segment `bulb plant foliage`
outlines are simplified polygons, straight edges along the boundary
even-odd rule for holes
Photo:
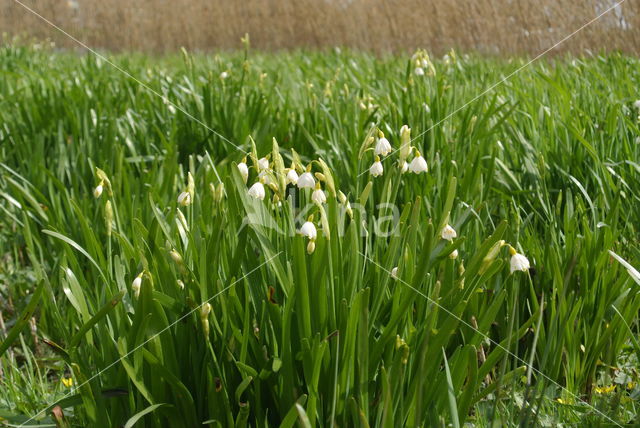
[[[449,54],[442,62],[419,50],[413,57],[380,59],[354,52],[248,54],[248,38],[242,55],[166,57],[117,56],[113,59],[163,96],[158,97],[98,59],[14,45],[0,48],[2,68],[31,70],[7,75],[0,83],[0,188],[1,310],[7,327],[0,334],[0,422],[87,426],[437,426],[636,422],[637,386],[639,288],[637,281],[640,171],[635,89],[640,81],[639,61],[617,55],[536,63],[457,113],[458,106],[518,67],[520,63]]]

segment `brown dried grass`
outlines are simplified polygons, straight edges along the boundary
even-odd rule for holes
[[[20,0],[89,46],[116,51],[138,50],[156,52],[172,51],[184,47],[190,50],[232,49],[239,47],[241,36],[249,32],[253,47],[261,49],[319,48],[333,46],[342,46],[379,52],[410,50],[422,47],[439,54],[451,48],[494,54],[537,54],[550,47],[593,19],[607,7],[596,8],[596,3],[603,4],[602,0],[439,0],[137,0],[133,2],[118,0],[78,0],[79,8],[72,7],[74,0]],[[560,46],[556,52],[574,52],[616,50],[636,54],[640,52],[640,2],[628,0],[615,11],[611,11]],[[11,36],[19,35],[52,40],[62,47],[75,47],[75,43],[12,0],[5,0],[0,7],[0,30]]]

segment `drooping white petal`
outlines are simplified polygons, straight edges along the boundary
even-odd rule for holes
[[[510,272],[512,273],[516,271],[524,271],[524,272],[528,271],[530,267],[530,263],[528,258],[521,254],[517,253],[512,255],[510,262]]]
[[[317,203],[318,204],[322,204],[326,202],[326,195],[324,191],[320,189],[315,189],[313,192],[311,197],[313,202]]]
[[[298,181],[299,177],[297,173],[294,169],[290,169],[287,173],[286,180],[287,184],[292,184],[296,185]]]
[[[442,239],[450,241],[457,237],[457,233],[453,227],[448,224],[442,229],[441,234]]]
[[[315,180],[313,176],[310,172],[303,172],[298,179],[297,184],[298,188],[302,189],[305,188],[314,188],[315,186]]]
[[[238,164],[237,167],[245,183],[247,182],[249,173],[246,163],[242,162]]]
[[[248,192],[248,194],[252,197],[256,199],[263,200],[265,196],[265,190],[264,185],[260,182],[255,182],[251,187]]]
[[[383,174],[384,169],[382,163],[379,161],[375,161],[372,165],[369,170],[371,175],[375,177],[377,177]]]
[[[449,254],[449,258],[452,259],[456,259],[458,256],[458,250],[456,249],[454,250]]]
[[[258,169],[260,170],[264,170],[269,168],[269,161],[265,157],[258,159]]]
[[[423,76],[425,73],[423,68],[421,67],[416,67],[414,71],[416,75],[421,76]]]
[[[398,274],[397,276],[398,271],[398,267],[393,267],[391,271],[391,278],[395,280],[399,279],[398,278]]]
[[[428,168],[426,160],[421,156],[416,156],[411,162],[409,165],[409,170],[414,173],[419,174],[422,172],[427,172]]]
[[[304,236],[312,240],[315,240],[317,236],[317,231],[315,226],[312,222],[308,221],[303,224],[303,225],[300,230],[300,233]]]
[[[379,138],[376,144],[374,151],[375,155],[380,155],[385,156],[389,154],[392,150],[391,144],[389,142],[385,137],[381,137],[383,138]]]

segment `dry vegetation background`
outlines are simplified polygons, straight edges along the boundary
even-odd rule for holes
[[[202,50],[238,48],[242,34],[249,33],[253,46],[262,49],[307,47],[345,46],[382,52],[413,49],[420,46],[440,54],[452,47],[489,53],[539,53],[578,29],[615,3],[611,0],[299,0],[101,0],[19,0],[90,46],[119,51],[138,50],[161,52],[181,48]],[[612,49],[638,54],[640,50],[640,0],[627,0],[561,46],[558,51],[574,51]],[[2,0],[0,7],[0,31],[11,36],[19,35],[51,39],[61,46],[76,47],[74,43],[12,0]]]

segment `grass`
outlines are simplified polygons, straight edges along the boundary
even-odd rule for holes
[[[633,272],[609,253],[640,267],[638,241],[640,173],[638,135],[639,60],[619,55],[536,62],[468,105],[479,94],[526,63],[524,59],[494,60],[465,56],[434,62],[435,75],[418,76],[409,57],[377,57],[348,51],[253,54],[246,51],[215,56],[187,55],[156,58],[131,54],[111,58],[140,82],[123,75],[101,58],[6,44],[0,51],[0,209],[1,285],[0,420],[10,425],[105,426],[452,426],[621,425],[638,423],[638,315],[640,299]],[[427,159],[428,173],[400,173],[398,151],[383,158],[384,175],[374,178],[368,173],[380,130],[395,149],[401,148],[401,126],[410,126],[413,146]],[[290,165],[301,175],[309,167],[328,197],[325,204],[312,204],[312,190],[287,186],[284,178]],[[247,189],[259,180],[257,162],[266,155],[270,162],[264,201],[250,197]],[[510,272],[510,246],[530,260],[532,269]],[[319,234],[313,241],[297,232],[310,219]],[[440,239],[446,223],[458,231],[455,240]],[[236,165],[245,159],[250,169],[246,185]],[[180,193],[189,192],[190,204],[177,203]]]

